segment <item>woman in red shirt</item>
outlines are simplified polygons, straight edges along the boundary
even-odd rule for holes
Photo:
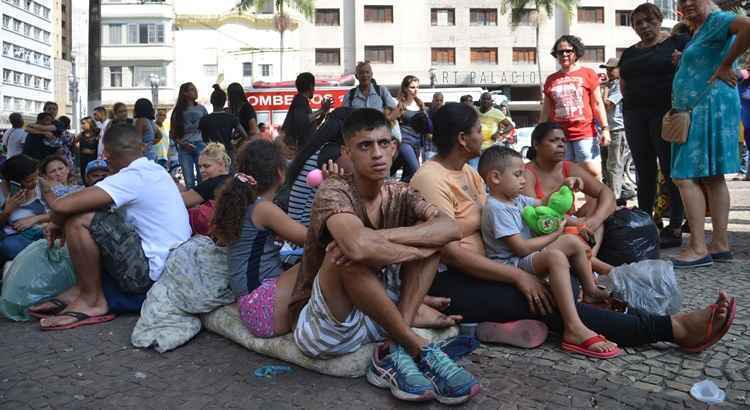
[[[547,78],[544,87],[544,101],[541,122],[551,121],[560,124],[566,135],[566,159],[577,163],[598,179],[601,179],[602,173],[597,125],[601,128],[601,145],[608,146],[610,139],[607,118],[601,95],[598,76],[594,70],[579,65],[578,60],[584,55],[584,46],[579,38],[571,35],[564,35],[555,42],[552,53],[560,65],[560,70]]]

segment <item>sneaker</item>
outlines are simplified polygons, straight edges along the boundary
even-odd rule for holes
[[[431,400],[435,397],[433,385],[420,371],[413,359],[402,346],[393,344],[389,348],[387,344],[382,344],[375,349],[365,377],[369,383],[377,387],[390,389],[393,396],[401,400],[410,401],[426,401]]]
[[[468,372],[453,361],[442,351],[438,345],[432,343],[422,348],[421,357],[419,363],[419,367],[422,372],[432,383],[436,399],[441,403],[448,405],[460,404],[465,402],[480,392],[480,386],[476,379]]]

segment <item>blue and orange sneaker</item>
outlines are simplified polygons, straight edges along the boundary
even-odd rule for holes
[[[432,383],[421,373],[413,359],[402,346],[393,344],[389,348],[387,344],[382,344],[375,349],[365,377],[369,383],[380,388],[389,388],[394,397],[407,401],[426,401],[434,399],[435,395]]]
[[[431,381],[434,389],[436,399],[441,403],[449,405],[460,404],[467,401],[480,392],[480,386],[477,380],[467,371],[462,367],[458,365],[443,352],[437,344],[431,343],[422,348],[421,357],[418,366],[424,376]]]

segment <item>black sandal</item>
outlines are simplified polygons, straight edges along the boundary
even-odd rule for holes
[[[67,304],[56,298],[54,298],[41,302],[42,303],[51,302],[54,306],[52,308],[40,311],[33,311],[27,308],[27,312],[29,315],[38,319],[46,318],[46,317],[59,315],[67,306]]]

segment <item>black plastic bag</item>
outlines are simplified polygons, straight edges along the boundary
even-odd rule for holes
[[[604,235],[601,248],[598,253],[599,259],[614,266],[637,262],[649,259],[659,259],[659,236],[657,228],[650,216],[644,210],[623,208],[618,210],[604,222]]]

